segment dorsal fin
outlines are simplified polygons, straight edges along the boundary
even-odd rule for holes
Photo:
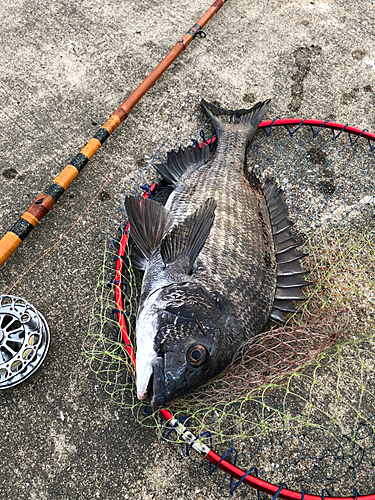
[[[284,199],[282,190],[276,188],[272,180],[266,178],[262,184],[263,193],[266,199],[273,234],[277,268],[277,277],[275,298],[270,318],[271,320],[285,323],[283,312],[294,312],[295,310],[291,300],[307,300],[301,289],[304,286],[311,284],[311,282],[305,281],[300,275],[306,272],[300,265],[299,259],[307,255],[298,251],[297,248],[301,245],[292,234],[290,230],[293,224],[288,218],[287,210]]]
[[[164,238],[161,244],[160,251],[163,260],[166,265],[173,263],[179,259],[184,266],[187,265],[186,273],[190,272],[193,265],[208,236],[214,221],[214,213],[216,206],[216,202],[214,198],[208,198],[205,203],[201,205],[198,209],[179,224],[173,227],[171,231]]]
[[[173,150],[167,153],[167,162],[162,164],[154,165],[157,171],[170,185],[174,186],[174,185],[186,171],[193,171],[203,165],[207,160],[209,153],[209,146],[206,144],[202,144],[201,147],[191,147],[184,149],[180,148],[177,152]]]
[[[126,196],[125,201],[125,207],[130,225],[130,233],[134,240],[137,246],[142,252],[146,259],[149,259],[152,253],[159,244],[162,239],[169,230],[172,224],[169,211],[163,206],[155,201],[141,198],[140,200],[133,196]]]

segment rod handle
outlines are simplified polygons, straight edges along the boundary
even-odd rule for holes
[[[10,256],[23,241],[16,235],[9,230],[0,241],[0,268]]]
[[[95,135],[62,171],[58,174],[50,185],[35,199],[30,207],[0,241],[0,268],[14,251],[37,224],[48,212],[91,158],[113,132],[128,116],[130,112],[138,102],[197,35],[218,10],[222,7],[226,0],[215,0],[209,9],[187,33],[176,44],[173,48],[151,73],[118,108]]]

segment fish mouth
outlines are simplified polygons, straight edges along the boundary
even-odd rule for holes
[[[152,373],[149,384],[148,393],[149,398],[151,407],[154,409],[160,406],[164,403],[165,399],[164,369],[164,359],[161,357],[157,357],[154,361],[152,365]]]

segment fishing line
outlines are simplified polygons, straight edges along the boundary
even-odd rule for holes
[[[128,116],[139,101],[169,67],[197,36],[209,21],[220,9],[224,4],[226,0],[215,0],[209,9],[199,18],[197,23],[189,29],[187,33],[177,41],[175,45],[163,59],[142,82],[116,110],[78,154],[66,166],[53,180],[51,184],[36,198],[27,210],[16,223],[5,235],[0,241],[0,265],[2,265],[49,211],[79,174],[89,161],[109,137]]]
[[[164,106],[170,96],[173,95],[173,92],[176,91],[181,84],[191,72],[191,68],[193,67],[194,63],[198,56],[201,51],[204,41],[202,38],[201,40],[196,51],[195,50],[195,55],[187,69],[181,77],[180,77],[175,85],[171,86],[167,89],[165,97],[162,100],[155,112],[149,114],[159,114],[161,110]],[[141,134],[136,137],[133,142],[133,146],[137,144],[151,128],[151,125],[148,125]],[[204,30],[207,31],[209,28]]]
[[[144,95],[196,37],[200,38],[202,34],[202,29],[224,4],[226,0],[215,0],[211,6],[185,34],[143,81],[115,111],[85,146],[65,167],[61,172],[56,175],[51,184],[41,192],[19,219],[0,241],[0,266],[4,264],[11,255],[55,204],[93,156],[113,132],[128,116],[134,107]],[[31,342],[36,336],[25,329],[15,316],[13,317],[10,311],[16,311],[15,303],[19,302],[18,298],[7,296],[4,300],[8,301],[5,307],[0,312],[0,389],[13,386],[8,381],[17,377],[28,376],[27,366],[34,362],[42,363],[50,341],[45,339],[42,343],[44,348],[43,355],[37,356],[38,352],[36,345],[24,351],[17,352],[17,348],[24,342]],[[19,331],[9,333],[6,327],[9,321],[17,323]],[[27,351],[28,360],[22,361],[18,359]],[[26,310],[29,306],[24,300],[19,308]],[[20,279],[37,263],[35,262],[19,279],[12,288],[17,284]],[[39,258],[38,263],[58,242]],[[68,232],[76,225],[74,224]]]
[[[126,216],[121,206],[112,214],[107,230],[107,248],[99,280],[86,347],[91,366],[99,380],[104,381],[104,390],[125,409],[129,409],[140,424],[155,428],[160,436],[173,442],[173,431],[177,430],[179,443],[185,443],[188,456],[192,447],[200,454],[236,478],[229,486],[238,496],[246,483],[288,499],[331,494],[350,496],[353,484],[361,496],[369,492],[374,481],[371,457],[375,427],[371,401],[375,401],[375,390],[371,381],[375,376],[371,361],[375,356],[371,315],[375,313],[372,267],[375,263],[372,218],[375,196],[375,184],[372,173],[375,167],[374,135],[346,126],[315,120],[291,120],[264,121],[252,144],[248,159],[258,173],[273,177],[284,189],[290,218],[294,219],[300,235],[305,235],[306,265],[315,284],[308,292],[309,296],[300,313],[290,317],[286,326],[265,332],[259,350],[245,345],[242,357],[221,379],[170,405],[165,414],[172,426],[161,421],[158,415],[136,399],[134,388],[134,371],[118,331],[125,324],[129,333],[126,350],[135,352],[135,320],[141,277],[130,265],[128,246],[119,260],[119,242],[124,235]],[[152,164],[165,160],[165,150],[175,148],[180,140],[167,141],[151,158],[149,164],[130,181],[124,193],[145,193],[140,187],[143,177],[157,177]],[[229,448],[236,448],[236,464],[221,459]],[[119,289],[123,291],[123,314],[116,315],[121,306],[118,300]],[[114,262],[123,266],[120,274],[114,275]],[[162,201],[163,190],[154,189],[153,195]],[[361,311],[364,300],[368,311]],[[280,485],[287,482],[289,490]],[[213,478],[220,472],[216,468]]]
[[[91,207],[101,192],[109,181],[113,174],[112,172],[107,178],[98,191],[94,197],[84,211],[69,229],[43,254],[23,273],[11,287],[6,293],[9,294],[14,287],[22,280],[35,265],[45,257],[67,236],[82,219]]]
[[[194,64],[204,47],[207,42],[207,38],[202,38],[198,45],[197,49],[187,69],[184,73],[178,80],[176,84],[168,88],[166,93],[167,95],[163,98],[156,111],[149,114],[159,114],[164,105],[173,94],[181,85],[191,73],[192,68],[194,68]],[[137,144],[151,128],[151,125],[148,125],[140,135],[135,138],[133,144]],[[220,22],[220,18],[215,21],[210,21],[208,25],[204,28],[204,32],[208,33],[216,23]],[[225,33],[229,33],[229,27],[226,27]],[[236,22],[241,19],[239,18],[233,22]]]

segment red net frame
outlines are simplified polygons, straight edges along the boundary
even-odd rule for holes
[[[257,490],[273,496],[275,499],[279,497],[288,500],[319,500],[324,499],[324,492],[320,495],[312,495],[287,489],[282,487],[284,485],[276,485],[263,480],[251,475],[252,469],[246,472],[232,464],[210,449],[205,455],[205,458],[215,466],[239,481]],[[127,223],[124,232],[120,241],[117,257],[115,275],[115,299],[117,310],[117,318],[122,338],[125,344],[125,348],[130,359],[135,368],[135,354],[131,346],[129,335],[123,310],[123,293],[121,283],[121,279],[124,263],[124,258],[129,237],[129,223]],[[261,122],[258,128],[266,128],[276,126],[306,126],[322,128],[326,128],[339,131],[337,135],[343,132],[367,139],[375,142],[375,134],[370,133],[366,129],[362,130],[346,125],[328,121],[309,119],[276,119]],[[375,493],[368,495],[355,495],[348,497],[333,497],[338,500],[375,500]],[[165,409],[158,410],[167,423],[174,419],[172,413]],[[143,198],[147,198],[152,191],[158,186],[154,182],[150,187],[148,192],[144,193]],[[205,141],[209,143],[212,141]]]

